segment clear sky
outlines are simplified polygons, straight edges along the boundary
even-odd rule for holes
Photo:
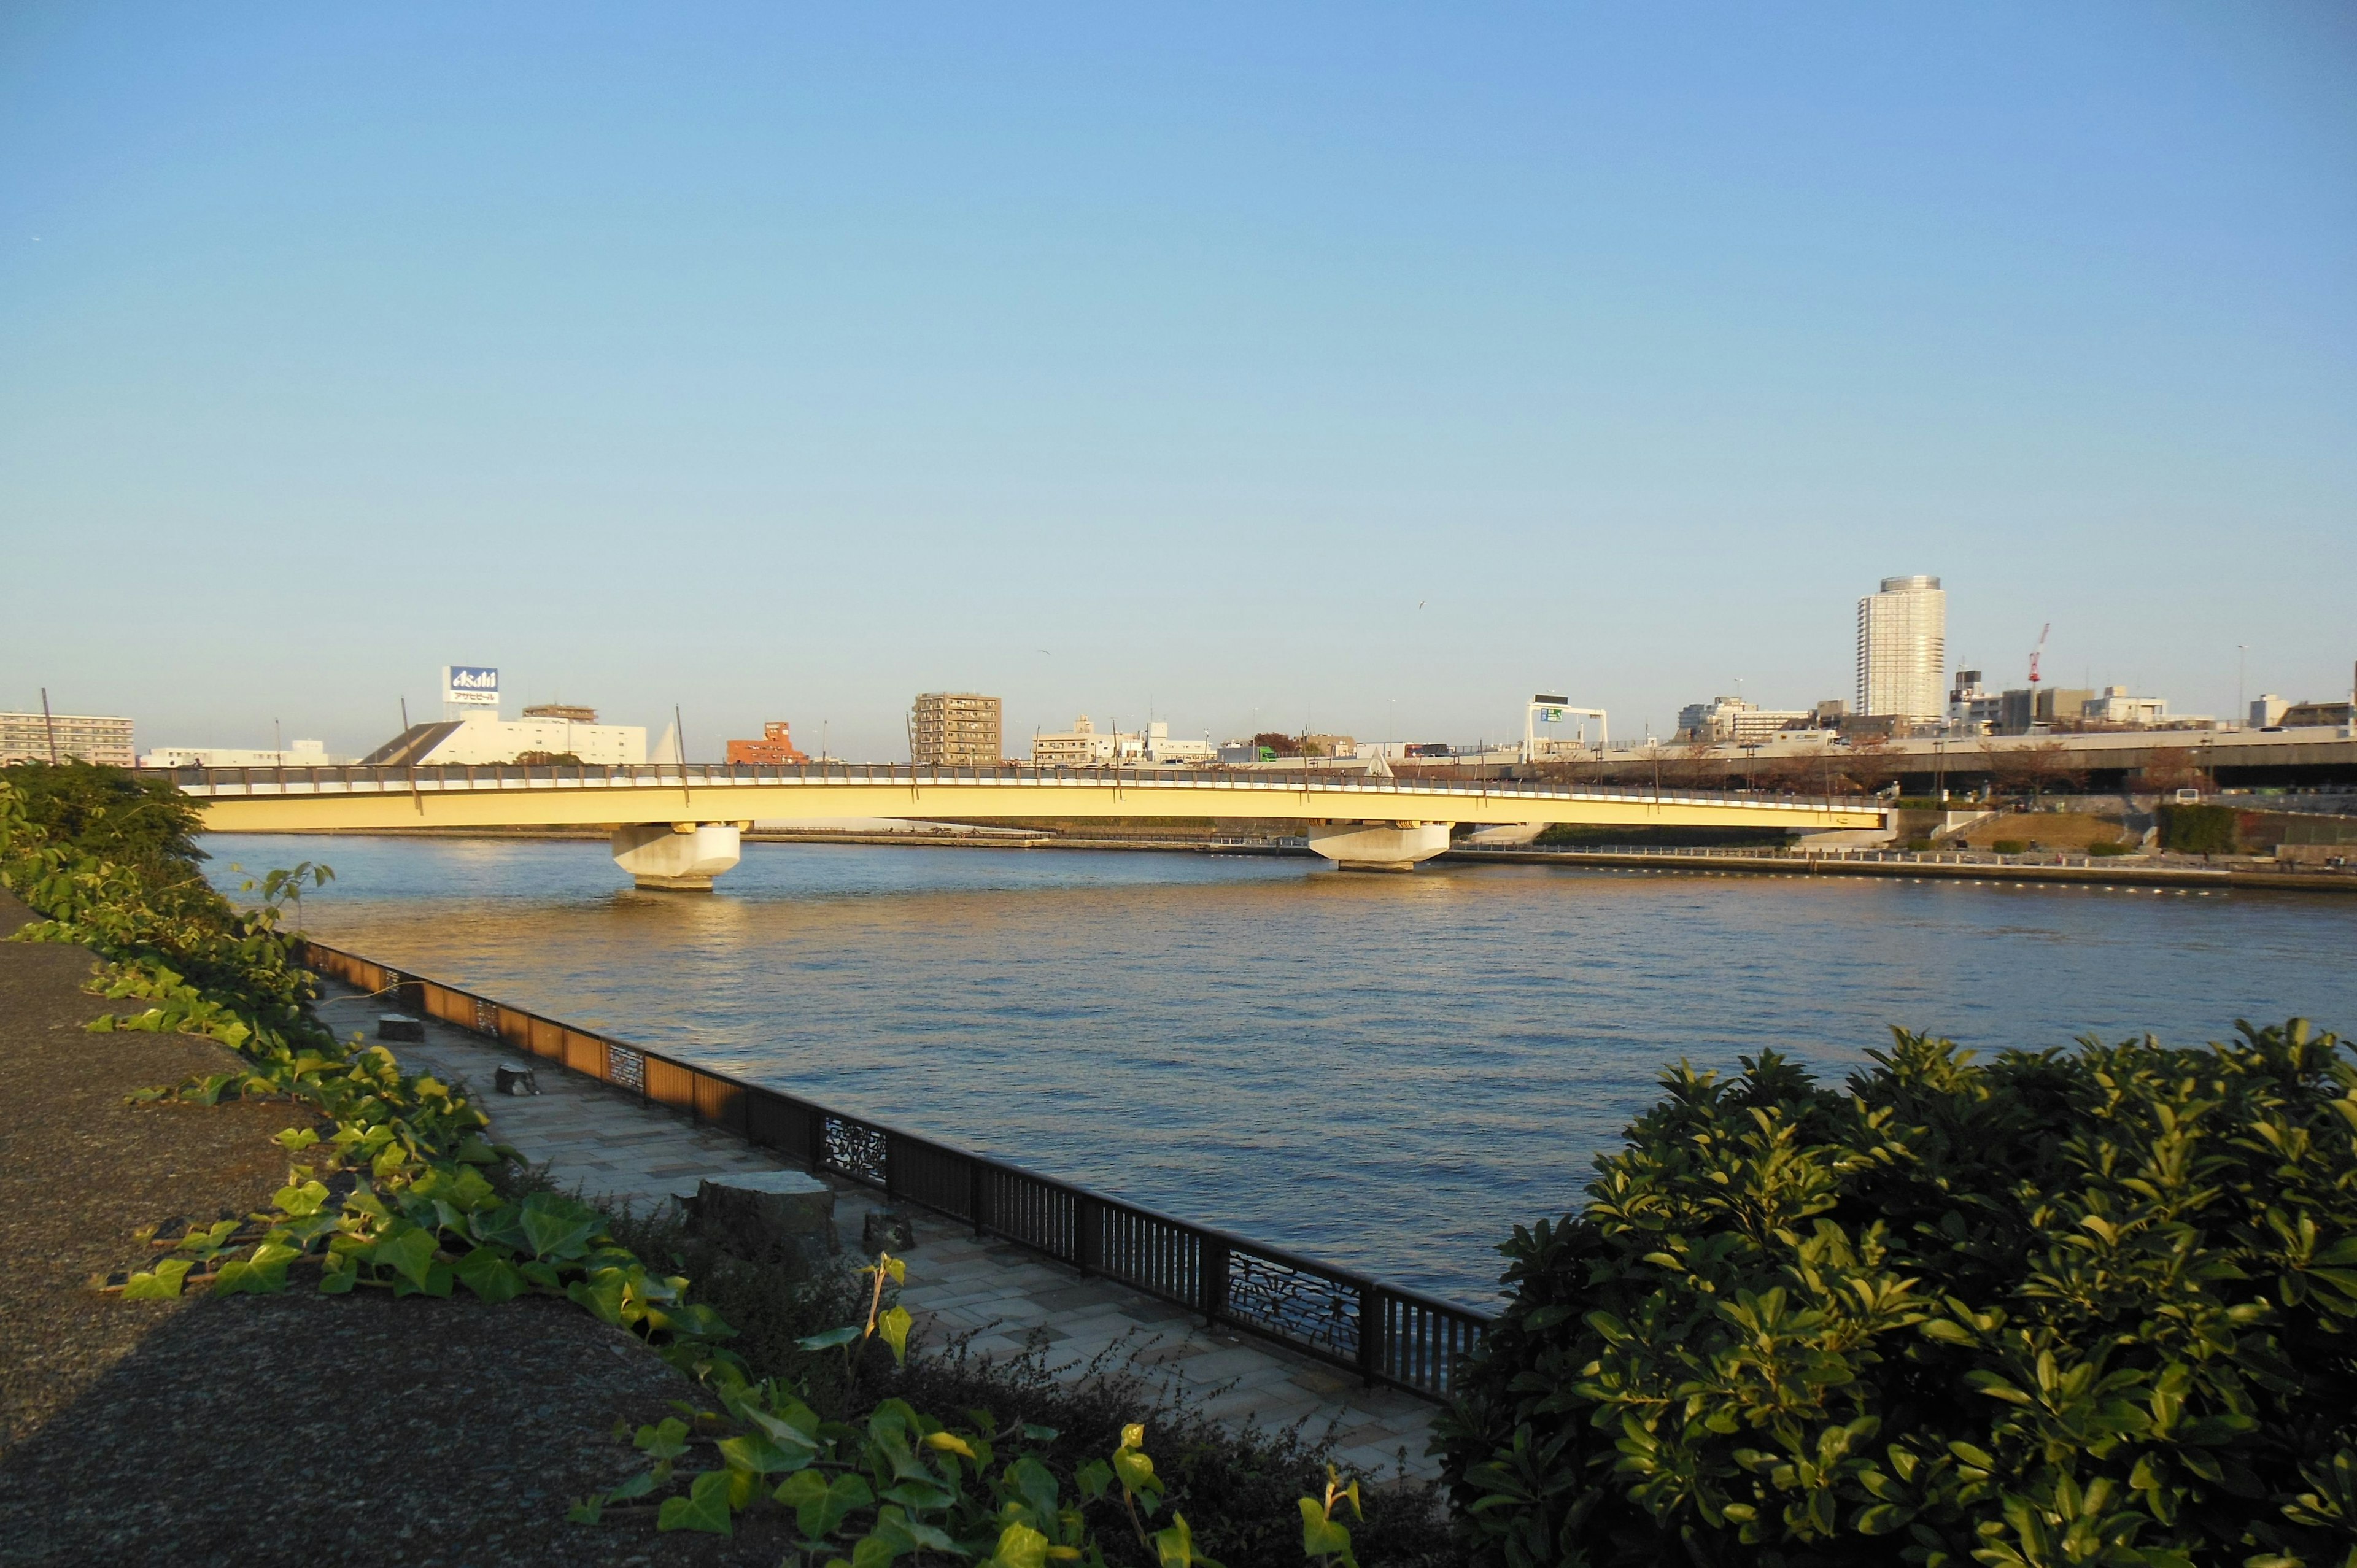
[[[1851,693],[1854,601],[1885,574],[1938,573],[1951,592],[1951,657],[2013,682],[2045,621],[2050,679],[2118,682],[2223,714],[2247,644],[2248,690],[2322,698],[2347,688],[2357,637],[2357,16],[2348,4],[1187,5],[36,5],[0,7],[0,703],[133,714],[145,744],[268,745],[273,725],[354,751],[384,739],[449,661],[499,664],[515,705],[558,695],[650,725],[683,709],[693,757],[773,716],[854,757],[899,756],[910,694],[943,687],[1003,693],[1011,734],[1156,714],[1183,735],[1299,727],[1458,741],[1514,732],[1530,691],[1563,690],[1634,733],[1717,691],[1790,706]]]

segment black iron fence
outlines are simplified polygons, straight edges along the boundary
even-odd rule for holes
[[[404,1006],[691,1115],[814,1172],[836,1175],[970,1225],[977,1235],[994,1236],[1200,1314],[1208,1322],[1243,1329],[1419,1395],[1446,1400],[1455,1390],[1458,1361],[1475,1347],[1490,1319],[1485,1315],[1120,1200],[554,1020],[313,941],[304,944],[306,966],[366,991],[398,995]]]

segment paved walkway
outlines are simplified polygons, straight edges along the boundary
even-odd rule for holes
[[[970,1331],[976,1354],[1011,1355],[1034,1333],[1050,1342],[1052,1363],[1072,1376],[1107,1351],[1182,1393],[1216,1420],[1280,1428],[1304,1422],[1306,1436],[1329,1446],[1336,1459],[1388,1480],[1403,1464],[1412,1478],[1437,1477],[1437,1462],[1425,1455],[1435,1406],[1394,1389],[1363,1387],[1355,1375],[1254,1337],[1206,1327],[1182,1309],[996,1240],[983,1240],[956,1222],[914,1208],[916,1239],[901,1298],[934,1343]],[[768,1152],[609,1086],[430,1019],[425,1042],[393,1046],[406,1068],[467,1085],[493,1120],[493,1136],[550,1168],[558,1185],[594,1201],[647,1208],[694,1189],[703,1176],[789,1168]],[[859,1252],[863,1219],[881,1204],[873,1190],[828,1176],[837,1194],[837,1224],[846,1252]],[[378,1002],[332,1002],[321,1015],[339,1034],[373,1033]],[[538,1096],[500,1096],[492,1090],[501,1064],[537,1067]],[[331,998],[357,994],[331,980],[323,983]]]

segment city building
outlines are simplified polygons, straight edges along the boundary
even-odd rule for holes
[[[0,713],[0,766],[21,761],[79,760],[125,768],[134,767],[135,758],[133,720],[118,716],[32,713]]]
[[[1824,704],[1817,710],[1768,710],[1737,697],[1721,695],[1706,703],[1693,703],[1681,710],[1678,721],[1678,735],[1683,739],[1741,744],[1763,740],[1785,729],[1813,727]]]
[[[1147,760],[1160,764],[1181,765],[1206,764],[1215,759],[1217,748],[1207,739],[1200,740],[1175,738],[1169,736],[1168,724],[1159,721],[1149,724],[1146,736],[1145,754]]]
[[[1945,714],[1943,692],[1945,661],[1945,596],[1937,576],[1912,575],[1882,578],[1879,591],[1857,602],[1856,712],[1863,715],[1891,715],[1912,721],[1939,721]]]
[[[1036,733],[1032,739],[1031,761],[1036,765],[1083,768],[1112,766],[1144,760],[1146,754],[1146,738],[1115,731],[1100,732],[1087,714],[1078,715],[1070,731]]]
[[[522,711],[522,717],[559,719],[580,724],[594,725],[599,720],[597,710],[587,706],[559,703],[551,703],[525,706]]]
[[[494,708],[467,710],[468,717],[414,725],[361,759],[368,766],[478,766],[512,764],[521,757],[572,757],[589,766],[638,766],[648,761],[645,727],[583,723],[560,718],[531,717],[512,721],[501,720]]]
[[[323,741],[297,738],[285,750],[206,747],[158,747],[140,757],[139,767],[152,768],[300,768],[342,766],[355,762],[354,757],[328,754]]]
[[[789,765],[808,762],[809,757],[792,746],[789,721],[764,722],[762,739],[731,739],[726,742],[726,762],[730,765]]]
[[[2277,722],[2284,728],[2348,725],[2357,721],[2357,706],[2346,702],[2333,703],[2305,702],[2287,705]]]
[[[2265,728],[2282,725],[2284,715],[2291,705],[2287,699],[2274,693],[2266,693],[2249,703],[2247,721],[2252,728]]]
[[[939,767],[997,766],[1002,759],[1002,701],[997,697],[968,693],[931,693],[916,697],[911,721],[911,757],[915,765]]]
[[[2140,726],[2166,723],[2169,717],[2167,701],[2161,698],[2132,696],[2125,686],[2108,685],[2099,693],[2081,703],[2081,717],[2087,722]]]

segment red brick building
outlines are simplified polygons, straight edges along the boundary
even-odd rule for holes
[[[726,760],[729,764],[799,764],[809,760],[807,755],[795,748],[791,740],[789,721],[774,721],[764,724],[762,739],[731,739],[727,741]]]

